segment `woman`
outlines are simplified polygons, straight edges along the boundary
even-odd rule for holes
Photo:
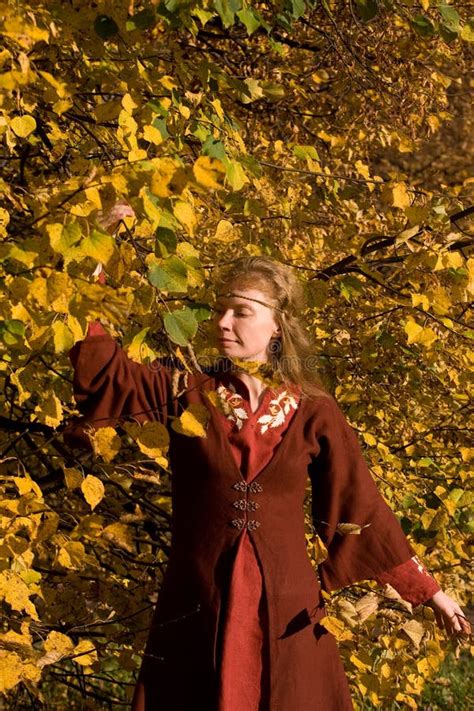
[[[318,622],[326,614],[321,590],[330,591],[368,578],[390,583],[412,604],[428,603],[434,610],[438,625],[451,635],[471,631],[459,605],[443,592],[419,561],[396,519],[375,486],[356,436],[333,397],[321,385],[312,368],[311,346],[299,317],[305,307],[302,286],[289,268],[267,257],[243,257],[232,264],[216,279],[219,286],[212,325],[220,360],[189,378],[185,393],[175,397],[171,388],[172,368],[162,363],[145,366],[131,361],[99,324],[91,324],[87,338],[73,347],[70,354],[75,367],[74,390],[83,419],[68,430],[69,441],[80,445],[85,424],[116,425],[120,417],[133,416],[140,421],[157,420],[167,426],[190,405],[203,405],[209,414],[205,438],[181,435],[169,426],[173,508],[171,552],[155,610],[132,705],[133,711],[184,711],[196,707],[221,711],[336,711],[353,709],[349,689],[334,637]],[[308,478],[312,485],[312,521],[329,554],[315,574],[306,550],[303,504]],[[238,366],[253,360],[270,367],[272,384]],[[345,534],[346,523],[360,526],[358,535]]]

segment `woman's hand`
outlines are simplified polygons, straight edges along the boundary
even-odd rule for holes
[[[440,629],[445,630],[450,635],[460,635],[462,636],[471,634],[471,626],[464,614],[458,603],[441,590],[437,592],[427,601],[424,604],[430,607],[434,610],[436,621]]]

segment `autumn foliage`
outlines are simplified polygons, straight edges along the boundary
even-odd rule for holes
[[[473,331],[467,320],[473,293],[472,226],[472,117],[468,108],[474,27],[463,4],[425,0],[286,0],[270,3],[241,0],[13,2],[0,2],[3,43],[0,58],[1,206],[0,210],[2,429],[0,528],[0,687],[12,708],[71,708],[117,707],[129,701],[169,548],[170,494],[166,430],[156,423],[138,424],[129,417],[120,428],[101,427],[91,434],[93,452],[71,450],[61,432],[75,414],[69,349],[85,336],[88,322],[98,318],[133,359],[145,363],[169,354],[184,367],[174,384],[179,392],[185,371],[214,353],[208,344],[212,275],[218,265],[239,255],[269,254],[295,267],[305,284],[318,370],[359,434],[372,474],[418,554],[447,592],[468,605],[469,465],[473,450],[468,428]],[[337,636],[356,704],[417,709],[419,694],[447,654],[456,654],[426,606],[414,610],[392,590],[368,581],[331,595],[324,624]],[[187,411],[172,425],[190,436],[205,436],[202,412]],[[308,490],[308,548],[316,566],[325,552],[312,533]],[[91,276],[99,261],[105,266],[106,284]]]

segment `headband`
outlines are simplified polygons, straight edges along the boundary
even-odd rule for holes
[[[240,298],[246,299],[257,302],[269,308],[274,309],[283,313],[285,313],[284,310],[276,306],[255,298],[250,297],[241,295],[233,292],[228,292],[224,293],[217,294],[217,297],[227,297],[234,296]]]

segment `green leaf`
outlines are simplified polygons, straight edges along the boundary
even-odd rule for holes
[[[188,285],[186,264],[176,256],[173,255],[169,257],[151,265],[148,271],[148,278],[151,284],[161,291],[174,292],[186,292]]]
[[[141,30],[145,30],[155,25],[157,18],[156,14],[153,9],[149,8],[145,8],[135,14],[127,20],[126,25],[126,30],[131,31],[137,29]]]
[[[119,33],[119,28],[116,22],[110,17],[106,15],[98,15],[94,22],[94,30],[101,39],[106,40]]]
[[[316,149],[313,145],[298,145],[293,147],[293,153],[295,156],[304,160],[307,158],[310,158],[319,161],[319,157],[318,153]]]
[[[115,247],[115,242],[112,236],[94,228],[90,235],[83,239],[80,244],[80,248],[83,254],[92,258],[105,264],[109,261],[113,254]]]
[[[440,24],[438,27],[440,37],[447,43],[454,41],[458,38],[459,33],[451,30],[444,24]]]
[[[357,11],[359,15],[363,21],[367,22],[374,18],[379,13],[379,9],[378,4],[376,0],[356,0]]]
[[[454,33],[459,33],[460,29],[460,18],[458,13],[453,6],[442,3],[439,7],[439,11],[443,19],[443,25],[450,31]]]
[[[177,310],[173,312],[165,314],[163,318],[165,329],[170,339],[175,343],[181,346],[186,346],[195,335],[198,328],[198,323],[192,310],[185,306],[182,310]]]
[[[17,319],[11,319],[9,320],[0,321],[0,337],[6,345],[13,345],[19,343],[24,339],[25,333],[25,324],[21,321]]]
[[[223,161],[227,158],[224,145],[219,139],[215,139],[212,135],[209,135],[205,141],[202,146],[202,153],[211,157],[216,158]]]
[[[162,257],[167,257],[176,251],[177,243],[177,237],[174,231],[169,228],[159,226],[155,233],[156,238],[155,247],[155,255]]]
[[[431,21],[426,17],[420,14],[418,14],[411,19],[412,26],[416,32],[420,35],[424,37],[432,37],[435,33],[435,28]]]
[[[276,101],[281,99],[285,97],[285,88],[281,85],[273,82],[263,81],[259,84],[264,96],[271,100]]]
[[[165,140],[169,137],[169,133],[167,129],[166,120],[166,119],[155,118],[152,123],[152,126],[156,128],[161,134],[161,135],[164,141]]]
[[[214,0],[214,6],[221,19],[222,23],[225,28],[229,27],[233,25],[235,21],[235,13],[241,9],[242,5],[241,0]]]
[[[304,13],[306,9],[306,5],[305,0],[290,0],[291,16],[295,19],[299,19]]]
[[[233,189],[237,191],[241,189],[249,180],[244,171],[241,164],[235,160],[233,161],[229,161],[226,167],[226,178],[228,182]]]
[[[247,7],[237,12],[237,15],[241,21],[245,26],[249,37],[261,24],[260,18],[257,15],[252,8]]]
[[[211,308],[208,304],[195,302],[188,305],[191,310],[192,310],[195,317],[198,322],[207,320],[211,317],[213,312]]]

